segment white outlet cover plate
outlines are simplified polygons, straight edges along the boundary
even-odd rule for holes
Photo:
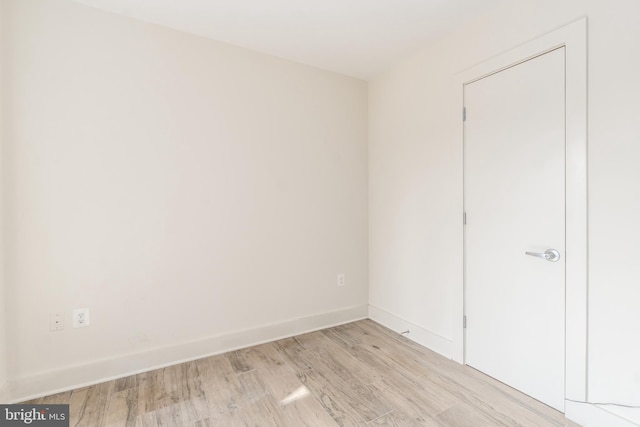
[[[64,313],[60,312],[61,313],[52,313],[50,314],[49,323],[49,330],[52,331],[59,331],[64,329]]]
[[[89,326],[90,322],[90,316],[88,308],[82,308],[78,309],[73,310],[72,318],[73,328],[77,328]]]

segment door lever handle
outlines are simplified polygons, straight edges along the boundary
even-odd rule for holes
[[[543,253],[530,252],[528,251],[524,253],[527,255],[542,258],[548,261],[553,262],[557,262],[560,258],[560,252],[555,249],[548,249]]]

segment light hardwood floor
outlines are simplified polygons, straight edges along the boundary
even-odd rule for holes
[[[448,360],[369,320],[364,320],[328,329],[132,376],[35,400],[28,403],[70,403],[71,426],[313,426],[452,426],[460,427],[511,426],[577,426],[558,412],[473,369]]]

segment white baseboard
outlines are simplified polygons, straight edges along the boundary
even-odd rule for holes
[[[565,401],[565,417],[576,422],[584,427],[639,427],[640,423],[632,421],[624,416],[613,413],[609,408],[592,404],[569,401]],[[638,417],[637,409],[636,412],[634,417]]]
[[[640,426],[640,408],[636,407],[628,407],[613,405],[596,405],[601,408],[601,409],[614,414],[620,417],[633,423],[634,426]]]
[[[369,318],[386,327],[400,333],[408,331],[404,336],[433,351],[449,359],[453,359],[454,349],[454,345],[453,341],[421,327],[407,320],[372,305],[369,305]]]
[[[199,340],[166,347],[156,348],[81,365],[73,366],[34,375],[11,379],[5,401],[13,403],[29,400],[56,393],[107,381],[197,359],[322,329],[367,318],[367,305],[361,305],[324,313],[216,336],[209,337]]]

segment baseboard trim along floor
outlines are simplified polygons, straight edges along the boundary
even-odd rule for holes
[[[282,322],[205,338],[201,340],[193,341],[170,346],[148,349],[142,352],[132,353],[109,359],[99,360],[83,365],[73,366],[23,377],[11,379],[8,384],[6,402],[19,402],[64,391],[87,386],[202,358],[301,334],[367,318],[368,305],[360,305]]]

